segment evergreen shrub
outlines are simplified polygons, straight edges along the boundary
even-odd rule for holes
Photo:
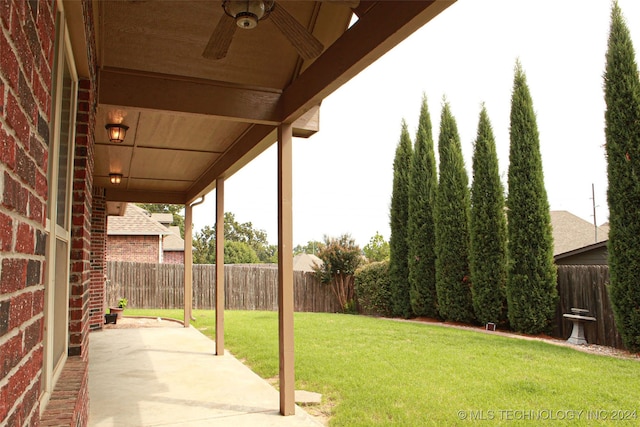
[[[392,311],[391,308],[391,286],[389,272],[389,261],[385,261],[375,262],[365,265],[357,270],[355,274],[355,291],[360,313],[364,314],[383,316],[390,316]]]

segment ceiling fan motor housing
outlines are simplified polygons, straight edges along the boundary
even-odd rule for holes
[[[222,0],[222,7],[224,12],[210,37],[202,56],[209,59],[218,60],[225,58],[237,27],[245,29],[255,28],[259,21],[269,17],[277,28],[297,51],[304,60],[314,59],[323,52],[324,46],[312,33],[308,28],[303,25],[283,7],[274,0],[263,0],[259,1],[253,0]]]
[[[251,0],[247,1],[233,0],[225,0],[222,5],[225,13],[235,19],[238,27],[245,29],[251,29],[256,27],[259,20],[267,17],[269,13],[273,8],[274,4],[273,0],[269,1]]]
[[[236,23],[240,28],[247,29],[251,29],[256,27],[258,19],[256,15],[248,12],[242,12],[236,16]]]

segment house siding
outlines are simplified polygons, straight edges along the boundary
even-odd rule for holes
[[[173,264],[184,264],[184,251],[164,251],[163,260],[164,263]]]
[[[158,263],[160,259],[160,243],[159,245],[160,236],[128,235],[112,235],[107,238],[106,261],[125,261],[147,263]]]
[[[604,247],[594,248],[594,249],[569,256],[560,257],[556,258],[555,263],[558,265],[608,265],[608,252],[606,246]]]
[[[54,19],[56,2],[4,1],[0,1],[0,355],[0,425],[37,425],[39,421],[39,401],[43,354],[44,289],[43,276],[45,257],[45,212],[47,200],[47,176],[53,54],[55,31]]]

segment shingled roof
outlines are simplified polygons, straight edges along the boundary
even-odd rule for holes
[[[150,215],[152,219],[156,220],[158,222],[167,227],[171,225],[172,224],[174,219],[172,213],[151,213]]]
[[[184,251],[184,240],[180,236],[180,228],[177,226],[170,226],[168,229],[170,233],[165,236],[163,240],[163,251]]]
[[[604,241],[608,239],[608,227],[598,227],[597,238],[596,243],[594,224],[587,221],[567,211],[551,211],[551,224],[553,229],[554,247],[554,255],[565,253],[580,248]]]
[[[170,230],[151,218],[147,211],[131,203],[128,203],[124,216],[109,216],[107,223],[107,235],[152,235],[163,236],[171,233]]]
[[[293,261],[293,270],[296,271],[314,272],[313,268],[314,264],[319,266],[323,265],[323,261],[320,258],[313,254],[308,254],[305,253],[294,256]]]

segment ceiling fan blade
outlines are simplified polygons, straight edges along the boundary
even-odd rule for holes
[[[303,59],[307,60],[312,59],[321,54],[324,48],[321,42],[317,39],[288,12],[282,7],[280,3],[276,3],[269,17],[277,27],[295,48]]]
[[[205,49],[202,55],[204,58],[211,59],[221,59],[225,57],[227,53],[237,26],[234,19],[223,13],[216,27],[213,32]]]

